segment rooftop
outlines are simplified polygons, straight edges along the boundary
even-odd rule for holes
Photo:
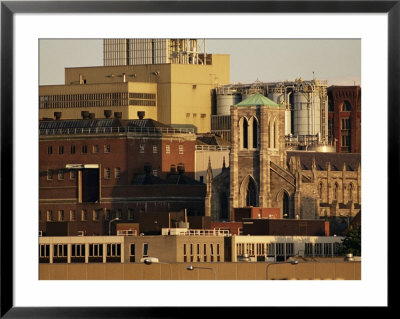
[[[274,102],[263,95],[259,93],[257,93],[250,96],[244,100],[234,106],[242,107],[247,106],[263,106],[280,107],[280,105]]]

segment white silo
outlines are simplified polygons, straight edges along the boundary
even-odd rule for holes
[[[319,94],[311,90],[307,91],[302,89],[293,93],[293,124],[294,130],[293,134],[298,136],[301,135],[315,135],[321,131],[320,108],[320,103]]]

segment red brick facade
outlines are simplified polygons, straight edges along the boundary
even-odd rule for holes
[[[194,134],[169,134],[150,135],[130,133],[104,133],[100,134],[41,134],[39,144],[39,219],[40,231],[45,232],[47,223],[62,222],[69,222],[68,233],[85,230],[87,235],[97,235],[108,234],[110,220],[119,216],[121,222],[133,222],[139,212],[159,212],[182,211],[187,208],[188,215],[204,215],[204,202],[206,185],[197,182],[189,185],[175,182],[180,178],[171,178],[171,166],[174,165],[175,169],[173,176],[181,176],[190,181],[194,174],[194,161],[195,139]],[[184,167],[184,172],[179,172],[179,167]],[[146,174],[145,167],[151,167]],[[145,182],[147,177],[152,182]],[[69,165],[76,165],[72,169]]]
[[[329,137],[337,139],[336,147],[336,151],[340,153],[342,152],[361,153],[361,88],[358,86],[330,86],[328,90],[329,107],[328,124]],[[347,132],[345,127],[344,127],[345,119],[349,119],[350,125]],[[350,139],[346,141],[346,139],[342,136],[349,133]],[[345,145],[348,141],[350,145],[347,148]]]

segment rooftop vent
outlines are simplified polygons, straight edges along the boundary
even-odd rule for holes
[[[114,117],[118,119],[121,119],[122,117],[122,112],[114,112]]]
[[[89,119],[89,112],[87,111],[81,111],[82,118],[85,119]]]
[[[106,118],[110,118],[112,114],[112,111],[110,110],[104,110],[104,115]]]
[[[59,120],[61,118],[62,114],[62,112],[54,112],[54,118],[55,116],[56,120]]]

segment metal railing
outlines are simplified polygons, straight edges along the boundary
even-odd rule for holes
[[[131,229],[129,230],[118,230],[117,232],[117,236],[137,236],[137,230],[135,229]]]
[[[211,229],[213,230],[201,229],[190,229],[181,233],[180,234],[180,235],[191,236],[229,236],[230,234],[229,230]]]
[[[39,135],[64,135],[87,134],[96,134],[119,133],[134,133],[151,134],[149,135],[156,134],[164,133],[171,134],[194,134],[194,128],[169,128],[135,127],[96,127],[94,128],[68,128],[46,129],[39,129]]]

